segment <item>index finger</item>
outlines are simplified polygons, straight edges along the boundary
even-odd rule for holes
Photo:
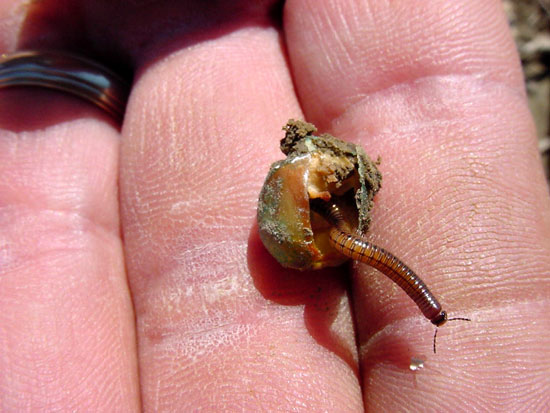
[[[548,274],[550,268],[548,196],[534,140],[534,131],[526,104],[518,61],[499,1],[364,2],[295,0],[287,3],[286,27],[291,66],[306,119],[344,139],[361,143],[371,156],[382,155],[383,188],[377,197],[370,238],[400,256],[420,274],[452,314],[470,316],[475,320],[470,325],[454,325],[441,332],[441,351],[427,358],[426,369],[413,378],[407,363],[412,355],[431,353],[431,329],[421,327],[420,313],[401,291],[363,266],[358,266],[355,282],[355,307],[358,320],[364,399],[375,410],[396,410],[405,406],[441,408],[441,394],[445,394],[445,405],[472,409],[476,402],[485,407],[543,402],[549,384],[540,366],[547,365],[549,337],[547,320],[549,280],[539,274]],[[496,371],[515,369],[514,384]],[[531,320],[537,320],[519,338],[515,333]],[[527,394],[517,390],[524,385],[533,390]],[[463,394],[469,395],[466,407]]]

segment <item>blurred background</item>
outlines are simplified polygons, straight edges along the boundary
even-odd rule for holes
[[[518,50],[522,62],[530,109],[535,120],[539,141],[539,147],[547,179],[550,184],[550,0],[502,0]]]

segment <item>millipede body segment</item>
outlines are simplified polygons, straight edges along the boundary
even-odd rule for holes
[[[422,280],[406,264],[389,252],[369,242],[362,237],[351,232],[349,225],[345,221],[339,208],[335,203],[315,200],[311,202],[311,209],[320,215],[332,225],[330,232],[330,242],[333,247],[342,254],[350,258],[372,266],[387,276],[406,292],[409,297],[413,300],[427,319],[437,326],[443,325],[447,320],[447,315],[441,305]]]

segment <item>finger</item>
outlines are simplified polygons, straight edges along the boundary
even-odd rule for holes
[[[6,104],[43,114],[31,128],[2,129],[0,141],[0,219],[2,248],[0,271],[0,326],[2,406],[7,410],[18,410],[24,406],[34,410],[57,406],[63,409],[88,407],[92,409],[109,406],[115,401],[129,407],[138,404],[136,365],[131,302],[126,284],[118,226],[117,190],[116,186],[118,134],[106,119],[84,116],[61,123],[41,117],[50,110],[39,111],[45,106],[72,110],[74,103],[64,96],[29,89],[24,91],[0,92],[0,99]]]
[[[86,410],[111,410],[114,405],[126,411],[139,408],[133,313],[125,276],[119,229],[117,193],[118,132],[109,117],[89,104],[63,94],[34,88],[0,89],[0,372],[0,411]],[[11,26],[0,34],[4,45],[14,36]]]
[[[441,411],[441,394],[445,395],[445,405],[462,407],[467,410],[548,402],[543,367],[548,359],[548,290],[550,261],[548,197],[534,142],[534,132],[525,101],[520,70],[499,1],[423,2],[324,2],[298,1],[288,2],[285,25],[291,66],[303,110],[310,119],[345,139],[362,143],[371,155],[382,155],[383,188],[377,198],[370,238],[400,256],[420,274],[452,314],[470,316],[474,321],[469,325],[450,324],[440,331],[438,355],[428,355],[427,368],[414,378],[408,368],[410,356],[430,353],[430,329],[406,317],[420,315],[404,294],[374,272],[359,265],[355,296],[364,382],[364,397],[369,407],[387,410],[432,406]],[[497,372],[510,367],[516,372],[513,383]],[[517,336],[518,328],[537,319],[523,335]],[[521,388],[533,389],[527,395]]]
[[[302,405],[308,411],[361,408],[360,391],[353,363],[354,337],[343,282],[326,275],[317,277],[282,270],[259,243],[255,221],[257,196],[270,163],[282,157],[277,148],[287,117],[300,115],[277,30],[263,17],[259,20],[236,22],[211,29],[161,47],[164,51],[141,70],[129,106],[123,137],[121,175],[123,223],[128,268],[137,316],[143,404],[146,410],[190,410],[198,407],[209,410],[290,410]]]

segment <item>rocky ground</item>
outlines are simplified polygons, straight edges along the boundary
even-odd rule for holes
[[[516,42],[523,66],[530,108],[536,123],[539,141],[539,147],[547,178],[550,183],[550,0],[503,0],[503,4],[509,19],[511,30]]]

